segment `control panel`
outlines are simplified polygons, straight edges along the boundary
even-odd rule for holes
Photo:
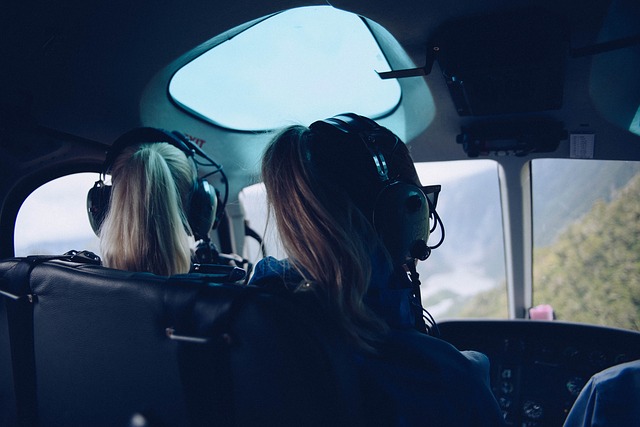
[[[441,337],[461,350],[474,350],[482,352],[490,358],[492,389],[501,407],[507,426],[528,427],[561,427],[577,396],[592,375],[611,366],[640,358],[640,332],[588,325],[551,321],[517,320],[494,321],[472,320],[457,320],[439,323]]]

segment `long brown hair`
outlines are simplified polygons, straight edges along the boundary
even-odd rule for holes
[[[322,176],[310,162],[309,144],[322,142],[312,141],[314,136],[308,128],[301,126],[292,126],[283,131],[273,139],[264,154],[262,164],[262,175],[267,191],[267,195],[285,249],[292,264],[312,286],[319,286],[327,296],[330,309],[334,311],[346,334],[359,346],[371,350],[386,331],[388,326],[363,302],[371,279],[373,250],[381,245],[370,222],[341,185],[339,176]],[[371,192],[373,199],[377,190],[370,188],[361,190]]]

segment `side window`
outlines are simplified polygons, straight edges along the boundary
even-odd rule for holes
[[[253,231],[259,238],[261,242],[257,241],[255,238],[245,237],[244,251],[243,256],[254,264],[266,255],[278,258],[285,258],[286,254],[282,246],[276,227],[274,215],[269,215],[267,204],[266,190],[263,183],[258,183],[243,189],[239,194],[239,200],[245,215],[246,226]]]
[[[88,250],[98,253],[98,239],[92,230],[88,218],[86,208],[86,200],[87,192],[98,178],[98,173],[78,173],[58,178],[43,185],[30,194],[21,207],[17,217],[14,238],[15,252],[16,256],[22,256],[38,254],[61,254],[70,250]]]

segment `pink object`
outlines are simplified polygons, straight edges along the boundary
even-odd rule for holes
[[[554,311],[551,305],[547,304],[542,304],[537,306],[536,306],[529,309],[529,315],[531,319],[536,320],[554,320]]]

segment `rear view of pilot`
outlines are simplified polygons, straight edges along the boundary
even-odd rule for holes
[[[292,126],[285,129],[272,140],[263,155],[262,172],[269,203],[288,257],[285,261],[268,257],[257,264],[250,284],[272,288],[280,288],[303,301],[320,306],[349,344],[357,367],[365,425],[398,426],[503,426],[501,411],[489,387],[489,360],[480,353],[464,353],[438,338],[437,325],[422,307],[416,261],[426,259],[444,240],[444,227],[435,209],[440,186],[422,187],[407,147],[396,135],[368,118],[349,113],[313,123],[310,127]],[[440,227],[438,243],[429,246],[429,234]]]
[[[107,154],[101,178],[88,193],[87,204],[90,222],[93,229],[100,238],[101,253],[104,265],[111,268],[140,272],[149,272],[164,276],[187,273],[191,270],[193,252],[198,240],[208,240],[208,235],[223,207],[219,207],[215,191],[205,179],[198,177],[198,164],[210,166],[217,172],[221,168],[182,134],[151,128],[138,128],[127,133],[116,140]],[[105,174],[111,174],[112,184],[107,186],[103,179]],[[196,163],[196,155],[204,158]]]

